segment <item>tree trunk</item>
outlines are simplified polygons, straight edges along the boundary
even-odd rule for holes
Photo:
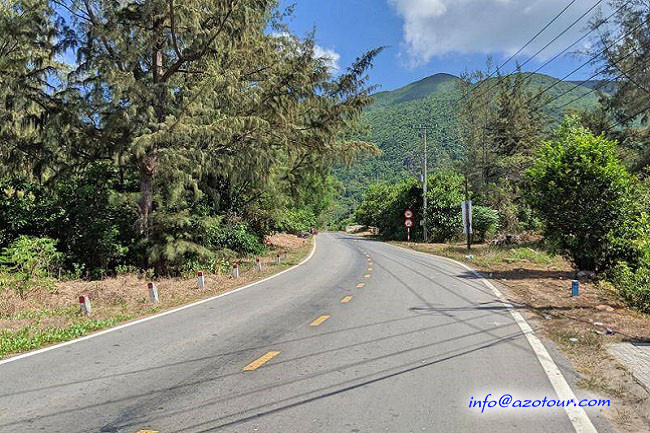
[[[139,162],[140,176],[140,198],[139,202],[140,214],[140,226],[141,232],[147,241],[151,233],[151,215],[153,211],[153,193],[155,177],[157,166],[157,159],[154,153],[156,149],[149,149]],[[163,55],[160,47],[157,47],[152,54],[152,80],[153,84],[152,101],[152,105],[156,114],[156,119],[159,124],[163,124],[165,116],[164,107],[165,91],[160,79],[163,74]],[[154,34],[158,34],[163,23],[162,19],[154,21]]]
[[[148,239],[150,232],[150,219],[153,209],[153,188],[156,170],[156,158],[150,155],[146,155],[140,163],[140,198],[139,202],[140,214],[140,229],[145,238]]]

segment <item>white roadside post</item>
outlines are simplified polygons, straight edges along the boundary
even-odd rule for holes
[[[197,274],[198,283],[198,287],[199,289],[203,289],[204,288],[204,284],[205,282],[203,272],[199,271]]]
[[[80,296],[79,297],[79,301],[81,309],[82,314],[88,317],[91,313],[91,305],[90,300],[88,295],[82,295]]]
[[[158,290],[154,282],[149,282],[148,284],[149,296],[151,301],[155,303],[159,302]]]
[[[260,272],[262,271],[262,264],[259,258],[256,258],[256,263],[257,271]]]
[[[233,278],[237,279],[238,277],[239,279],[239,266],[238,264],[234,264],[233,267]]]
[[[278,253],[276,257],[277,257],[277,264],[281,264],[281,255]]]

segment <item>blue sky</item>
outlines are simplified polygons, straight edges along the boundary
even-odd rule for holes
[[[365,50],[380,46],[389,46],[378,58],[371,74],[371,83],[381,85],[381,90],[391,90],[436,73],[443,72],[457,75],[466,69],[484,68],[487,55],[492,55],[498,64],[513,54],[567,6],[571,4],[560,17],[517,57],[520,64],[594,6],[598,6],[523,68],[532,71],[583,35],[589,19],[602,6],[605,17],[611,12],[605,1],[589,0],[471,0],[284,0],[283,5],[296,3],[296,9],[288,24],[294,33],[303,36],[315,28],[317,42],[323,52],[336,58],[339,65],[344,67]],[[539,72],[561,77],[587,59],[574,55],[564,55]],[[568,79],[585,79],[594,72],[588,66]],[[588,50],[588,38],[575,47]],[[503,68],[508,72],[516,65],[512,62]]]

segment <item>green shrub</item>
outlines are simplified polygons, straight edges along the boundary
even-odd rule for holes
[[[560,126],[552,140],[544,143],[532,168],[527,171],[527,178],[530,186],[527,196],[530,205],[535,208],[543,220],[545,237],[562,253],[571,259],[580,270],[606,270],[620,260],[628,261],[633,267],[642,262],[644,254],[637,241],[645,236],[647,225],[644,214],[633,197],[634,180],[617,157],[616,144],[602,137],[596,137],[588,130],[579,125],[575,118],[567,118]]]
[[[407,209],[413,210],[414,215],[413,219],[415,224],[411,229],[411,239],[423,239],[423,233],[421,224],[423,211],[422,188],[420,182],[413,178],[409,178],[400,183],[394,184],[375,184],[370,186],[355,216],[356,221],[363,225],[378,227],[381,237],[389,239],[406,239],[406,232],[403,213]],[[428,189],[427,198],[428,202],[426,218],[430,241],[441,242],[452,239],[461,232],[461,204],[463,200],[462,175],[451,171],[442,171],[428,177]]]
[[[264,249],[264,245],[257,236],[250,232],[244,224],[226,224],[221,227],[218,234],[215,239],[218,246],[223,249],[228,249],[238,253],[248,255],[261,253]]]
[[[40,289],[50,289],[54,287],[54,280],[51,276],[52,270],[61,263],[62,255],[56,249],[54,240],[47,238],[36,238],[25,236],[21,236],[0,253],[0,272],[2,276],[1,286],[13,288],[21,298],[25,299],[28,293]]]
[[[464,199],[463,192],[463,176],[454,172],[440,172],[428,177],[428,189],[427,196],[428,202],[426,219],[431,241],[438,242],[444,242],[452,239],[462,232],[462,223],[461,204]]]
[[[499,215],[497,210],[488,207],[476,205],[472,209],[472,226],[477,240],[484,241],[487,235],[493,234],[497,231],[499,224]]]
[[[281,211],[275,225],[276,230],[287,233],[296,233],[308,231],[317,225],[317,220],[316,216],[312,210],[306,207],[301,208],[287,209]]]
[[[47,188],[37,184],[32,184],[16,180],[5,180],[0,183],[0,224],[0,248],[8,245],[20,235],[39,237],[49,237],[57,240],[58,249],[65,255],[65,268],[70,271],[75,264],[94,277],[100,277],[120,264],[142,261],[133,248],[136,242],[137,207],[126,195],[117,193],[119,179],[118,170],[103,163],[95,163],[82,172],[73,175],[60,182],[52,181]]]
[[[629,305],[645,313],[650,313],[650,268],[642,266],[633,271],[625,262],[620,262],[611,270],[609,279]]]
[[[399,222],[399,215],[392,215],[395,207],[394,203],[396,199],[397,191],[398,186],[380,183],[370,185],[364,196],[364,199],[355,214],[355,219],[359,224],[364,225],[378,227],[381,235],[388,238],[395,230],[394,226]]]
[[[83,263],[92,278],[100,278],[120,264],[127,264],[142,258],[136,257],[134,245],[138,236],[135,231],[138,215],[137,206],[122,195],[115,192],[118,186],[118,172],[116,168],[103,164],[94,164],[81,175],[59,186],[55,192],[62,215],[53,228],[47,234],[60,240],[59,245],[70,263]]]

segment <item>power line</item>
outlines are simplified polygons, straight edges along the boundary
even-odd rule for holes
[[[560,83],[565,81],[569,77],[595,60],[606,51],[607,51],[634,31],[645,23],[641,22],[634,28],[628,33],[624,34],[611,44],[607,46],[594,55],[589,59],[578,67],[563,77],[552,84],[548,86],[531,98],[526,101],[527,104],[538,98],[549,90],[555,87]]]
[[[621,71],[616,77],[604,80],[601,80],[599,86],[593,88],[589,91],[578,97],[558,107],[560,109],[572,104],[598,90],[604,87],[610,83],[618,80],[625,76],[629,72],[634,70],[641,66],[644,66],[648,63],[639,61],[639,62],[627,71]],[[604,71],[599,71],[593,75],[588,79],[583,81],[569,90],[572,91],[576,88],[584,84],[599,74]],[[615,62],[612,66],[616,65],[629,56],[631,53]],[[546,103],[541,106],[543,106],[557,99],[570,91],[568,91]]]
[[[512,60],[518,55],[526,48],[538,37],[564,13],[568,8],[574,4],[578,0],[572,0],[569,4],[562,9],[556,16],[539,31],[535,35],[504,62],[493,72],[484,80],[480,82],[477,88],[478,89],[485,81],[493,76],[495,72],[499,70]],[[459,102],[466,97],[467,94],[461,97],[457,102]]]
[[[608,132],[615,128],[615,127],[627,122],[635,118],[640,115],[646,111],[650,110],[650,104],[646,105],[642,109],[627,117],[620,121],[615,122],[614,124],[603,130],[603,132]]]
[[[523,67],[535,58],[542,52],[555,42],[568,31],[572,28],[586,16],[593,11],[597,7],[605,0],[600,0],[596,3],[571,24],[535,53],[531,56],[523,63],[518,67]],[[623,7],[621,7],[592,29],[555,56],[534,71],[528,74],[524,79],[527,79],[558,58],[578,43],[586,38],[590,34],[607,21]],[[497,82],[491,86],[480,95],[477,98],[487,93],[500,84],[500,80],[497,80]]]
[[[548,65],[559,58],[561,56],[565,54],[572,48],[582,41],[608,21],[625,7],[632,1],[628,0],[617,9],[604,19],[603,19],[586,33],[553,57],[540,66],[535,70],[531,72],[527,73],[522,82],[525,83],[530,80],[531,77]],[[499,80],[495,85],[491,87],[488,91],[490,90],[501,82]],[[461,102],[462,98],[457,101],[457,102]],[[481,96],[488,92],[486,92],[478,96]]]
[[[558,107],[558,109],[561,109],[576,102],[597,91],[601,89],[611,82],[616,81],[621,78],[625,74],[619,74],[618,76],[612,79],[602,80],[600,84],[587,92],[572,100]]]

